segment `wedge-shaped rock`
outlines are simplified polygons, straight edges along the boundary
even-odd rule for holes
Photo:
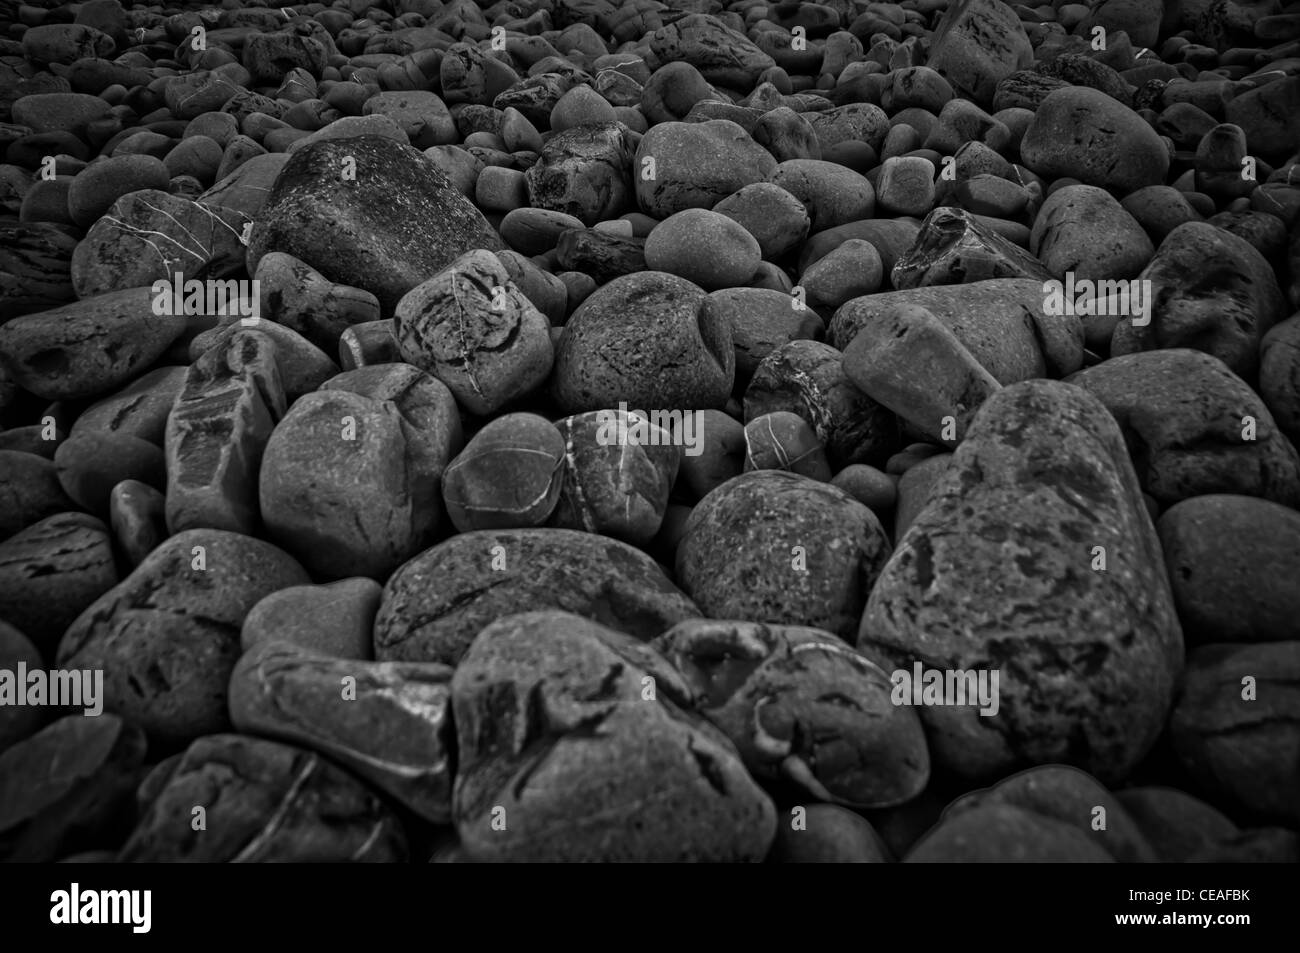
[[[844,355],[844,371],[850,381],[871,398],[900,416],[927,437],[952,447],[962,439],[979,407],[1002,386],[979,364],[951,330],[921,306],[902,305],[863,325]]]
[[[459,756],[454,798],[454,820],[463,848],[475,859],[501,861],[760,861],[775,835],[776,819],[772,803],[750,777],[730,741],[709,723],[687,711],[691,695],[681,676],[654,650],[627,635],[568,613],[550,611],[508,616],[483,629],[457,669],[451,687]]]
[[[914,245],[894,266],[891,276],[894,287],[901,290],[927,286],[963,284],[999,278],[1031,278],[1044,282],[1053,276],[1032,254],[998,234],[961,209],[941,206],[925,218]]]
[[[168,480],[166,510],[168,527],[172,533],[196,527],[209,527],[251,534],[259,527],[258,478],[262,456],[276,422],[283,416],[286,406],[272,341],[264,335],[240,329],[222,345],[208,350],[194,362],[168,419],[165,441]]]
[[[858,637],[858,649],[885,666],[934,670],[986,678],[999,700],[995,711],[948,696],[921,709],[934,761],[956,776],[972,780],[994,779],[1016,768],[1052,762],[1075,764],[1107,783],[1123,779],[1155,743],[1168,713],[1182,661],[1182,641],[1158,541],[1117,426],[1102,405],[1080,388],[1057,382],[1031,380],[1003,389],[985,404],[924,507],[902,538],[869,598]]]
[[[327,657],[284,642],[263,642],[241,657],[230,679],[231,722],[241,731],[303,746],[327,755],[430,822],[446,823],[450,818],[454,734],[450,723],[451,667],[428,663],[377,663]]]
[[[1082,321],[1075,315],[1051,316],[1045,313],[1046,298],[1043,280],[1022,278],[1000,278],[960,285],[924,287],[862,296],[846,303],[836,311],[828,328],[828,343],[845,352],[863,324],[880,318],[881,313],[906,304],[924,307],[948,327],[984,368],[1001,384],[1048,376],[1062,377],[1079,369],[1083,363],[1084,333]]]

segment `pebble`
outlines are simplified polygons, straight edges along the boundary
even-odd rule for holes
[[[766,855],[776,829],[775,810],[767,795],[746,772],[739,754],[726,736],[687,708],[693,693],[681,675],[655,650],[599,623],[561,611],[532,611],[497,619],[478,634],[452,678],[452,706],[460,754],[453,804],[454,822],[463,847],[471,857],[484,861],[758,861]],[[490,825],[496,805],[519,822],[502,833]],[[542,738],[540,752],[524,751],[512,737]],[[542,773],[518,773],[537,756],[545,761]],[[646,702],[641,691],[647,677],[658,687],[654,698]],[[555,704],[531,705],[529,698],[553,699]]]
[[[460,406],[473,414],[489,415],[516,398],[542,385],[551,371],[554,355],[548,331],[550,323],[510,278],[504,264],[492,252],[478,248],[456,258],[449,265],[405,294],[394,310],[394,331],[403,359],[428,372],[448,386]]]
[[[613,280],[590,295],[570,317],[556,347],[552,387],[560,407],[570,414],[616,407],[622,400],[629,408],[648,411],[722,408],[731,392],[735,369],[735,357],[727,321],[707,307],[706,291],[687,280],[661,272],[647,271]]]
[[[862,808],[878,808],[904,802],[918,795],[928,782],[929,760],[920,721],[911,709],[888,702],[892,687],[888,675],[829,632],[805,626],[692,620],[677,624],[651,643],[681,674],[701,703],[700,711],[732,740],[753,776],[766,779],[784,778],[815,799]]]
[[[753,278],[761,259],[761,251],[758,241],[737,222],[720,213],[698,208],[684,210],[668,217],[651,232],[645,243],[645,257],[647,268],[668,273],[692,282],[708,291],[745,285]]]
[[[990,668],[999,672],[999,731],[988,729],[977,705],[921,708],[935,764],[973,781],[995,778],[1025,763],[1070,763],[1104,780],[1126,774],[1154,745],[1172,703],[1183,643],[1157,541],[1118,425],[1100,402],[1076,386],[1040,379],[1007,386],[990,399],[888,561],[862,615],[857,645],[868,657],[904,669],[918,662],[941,670]],[[1064,473],[1070,473],[1071,496],[1062,497],[1055,488]],[[1093,570],[1098,546],[1107,559],[1105,574]]]
[[[685,591],[710,617],[795,625],[813,625],[845,638],[852,638],[866,598],[889,554],[890,543],[876,516],[860,502],[831,485],[777,469],[748,471],[713,490],[693,509],[677,552],[677,574]]]
[[[437,545],[402,566],[387,581],[374,629],[375,655],[380,661],[421,661],[457,665],[482,629],[493,621],[515,613],[549,608],[574,613],[644,640],[659,634],[680,620],[700,616],[699,608],[674,585],[662,568],[646,554],[622,542],[591,533],[555,528],[463,532]]]
[[[127,863],[202,862],[404,862],[409,850],[399,817],[372,789],[329,759],[305,749],[262,738],[224,732],[196,739],[156,784],[135,829],[117,857]],[[213,836],[192,838],[190,824],[196,798],[206,801]]]
[[[459,532],[530,527],[544,524],[558,503],[567,456],[565,436],[545,418],[532,414],[518,413],[499,416],[476,434],[446,468],[442,478],[442,495],[452,522]]]

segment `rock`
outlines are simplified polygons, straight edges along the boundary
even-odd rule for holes
[[[744,473],[712,491],[693,509],[677,552],[677,575],[686,591],[710,617],[782,624],[812,625],[851,638],[868,593],[889,554],[889,540],[875,515],[858,501],[832,486],[786,472],[763,470]]]
[[[1300,77],[1290,75],[1243,92],[1229,99],[1225,112],[1226,121],[1239,127],[1245,132],[1252,153],[1272,162],[1280,161],[1300,148],[1300,134],[1289,119],[1300,107]]]
[[[443,101],[436,93],[426,90],[395,90],[380,93],[367,100],[363,109],[363,115],[384,115],[394,120],[415,148],[422,150],[439,145],[453,144],[459,141],[456,124]]]
[[[502,238],[514,250],[526,255],[540,255],[554,249],[561,235],[568,229],[583,229],[583,222],[574,216],[541,208],[520,208],[506,214],[500,225]]]
[[[71,133],[85,139],[88,126],[109,116],[109,106],[103,99],[78,92],[43,92],[16,100],[12,107],[13,121],[39,135],[43,133]]]
[[[679,434],[655,424],[651,418],[619,410],[603,410],[562,418],[555,425],[565,445],[560,493],[550,525],[609,536],[637,546],[646,546],[659,531],[683,454],[681,446],[690,436],[698,439],[693,448],[698,455],[700,431],[705,425],[700,415],[682,416]],[[688,422],[694,432],[686,433]]]
[[[712,120],[698,123],[664,122],[652,127],[641,139],[633,159],[632,172],[637,202],[643,212],[661,219],[689,208],[709,209],[747,185],[770,180],[777,166],[776,160],[738,125],[728,120]]]
[[[959,94],[967,96],[983,106],[991,103],[997,84],[1015,71],[1026,67],[1033,61],[1033,51],[1026,33],[1013,9],[998,0],[960,0],[948,7],[936,26],[931,41],[927,65],[943,76]]]
[[[1156,251],[1139,223],[1105,189],[1084,185],[1075,185],[1058,189],[1045,200],[1033,222],[1029,247],[1054,278],[1063,279],[1068,271],[1077,278],[1095,281],[1133,278],[1144,268]]]
[[[1293,763],[1280,753],[1294,750],[1297,743],[1296,727],[1300,710],[1300,642],[1288,641],[1265,644],[1207,645],[1190,651],[1181,693],[1170,719],[1169,735],[1177,761],[1205,791],[1255,815],[1294,827],[1300,817],[1300,800]]]
[[[878,150],[890,126],[890,121],[882,109],[868,102],[857,102],[809,113],[808,118],[816,133],[823,153],[823,159],[830,160],[836,148],[844,143],[865,143],[874,150]]]
[[[1144,491],[1164,506],[1192,497],[1219,492],[1259,497],[1293,507],[1300,505],[1300,455],[1277,429],[1266,407],[1246,384],[1218,360],[1202,352],[1177,348],[1116,357],[1072,376],[1069,381],[1089,390],[1108,407],[1126,434]]]
[[[870,181],[853,170],[834,162],[811,159],[793,159],[781,163],[771,176],[771,182],[794,195],[807,209],[811,219],[810,232],[815,233],[850,222],[873,217],[875,205],[875,193]]]
[[[60,444],[53,457],[60,482],[68,496],[82,509],[102,516],[108,514],[110,494],[114,486],[123,480],[134,479],[157,488],[164,486],[166,479],[165,459],[161,447],[144,439],[123,433],[99,433],[84,431],[72,435]]]
[[[732,417],[719,410],[703,410],[697,419],[700,433],[699,453],[686,453],[682,458],[680,468],[681,482],[696,499],[702,498],[714,489],[742,472],[746,449],[744,427]]]
[[[557,344],[552,385],[558,403],[567,414],[617,407],[621,400],[629,407],[648,411],[720,408],[725,404],[733,384],[735,357],[726,320],[707,307],[707,294],[692,282],[660,272],[648,271],[613,280],[588,297],[567,322]]]
[[[168,529],[173,533],[197,527],[208,527],[252,534],[260,524],[257,478],[262,456],[276,422],[285,414],[286,402],[270,338],[241,328],[222,344],[203,353],[191,366],[167,422],[165,444],[168,477],[166,509]]]
[[[230,678],[231,721],[242,731],[300,745],[330,757],[428,822],[445,823],[450,819],[453,758],[451,716],[451,667],[425,663],[363,662],[320,655],[286,642],[268,641],[254,647],[240,658]]]
[[[140,728],[110,714],[87,718],[79,714],[61,718],[40,731],[0,753],[0,858],[12,863],[47,863],[78,850],[115,847],[130,826],[132,792],[141,773],[146,743]]]
[[[552,513],[559,499],[565,455],[565,442],[557,428],[544,418],[529,413],[514,413],[496,418],[476,434],[448,466],[442,476],[442,494],[449,514],[458,531],[519,528],[542,525]]]
[[[891,279],[895,288],[903,290],[934,285],[964,284],[1005,278],[1047,280],[1052,275],[1037,258],[997,233],[963,210],[945,206],[936,209],[926,216],[913,247],[892,267]]]
[[[186,278],[223,279],[241,270],[245,249],[240,238],[251,219],[236,210],[202,204],[158,190],[144,190],[122,196],[90,228],[71,258],[73,283],[78,297],[84,299],[165,281],[174,283],[178,274]]]
[[[161,446],[164,440],[166,421],[173,405],[184,384],[187,368],[175,366],[163,366],[144,373],[119,391],[95,402],[78,416],[72,427],[72,436],[88,435],[93,436],[121,435],[137,438]]]
[[[375,625],[375,657],[384,661],[435,661],[456,666],[483,626],[512,613],[549,608],[575,613],[644,640],[654,637],[682,619],[700,616],[699,608],[670,582],[666,574],[649,556],[619,541],[593,534],[554,528],[467,532],[453,537],[406,563],[388,580]]]
[[[1179,863],[1191,860],[1196,853],[1237,837],[1238,831],[1236,825],[1216,809],[1180,790],[1162,787],[1133,787],[1116,792],[1115,796],[1130,817],[1136,822],[1144,837],[1153,847],[1160,861]]]
[[[0,226],[0,314],[6,319],[61,306],[76,299],[71,279],[71,258],[77,243],[70,228],[52,223],[31,223],[11,222]]]
[[[698,13],[689,14],[651,33],[649,37],[650,52],[662,62],[680,61],[694,66],[708,82],[739,89],[752,87],[761,73],[775,65],[773,60],[742,33],[727,26],[718,18]]]
[[[103,394],[130,382],[143,370],[157,361],[186,328],[185,316],[155,315],[150,306],[153,297],[149,288],[141,287],[105,294],[46,311],[19,317],[0,325],[0,361],[18,385],[45,400],[77,399]]]
[[[114,538],[128,568],[138,566],[167,536],[164,494],[152,487],[137,481],[126,480],[117,484],[110,493],[109,514]]]
[[[431,542],[440,518],[433,489],[425,482],[436,478],[438,471],[412,466],[415,453],[407,437],[409,425],[397,404],[332,387],[298,398],[267,439],[258,477],[258,500],[268,536],[303,562],[315,575],[329,579],[366,575],[380,580]]]
[[[278,590],[262,599],[248,613],[241,627],[241,648],[244,653],[272,642],[290,643],[312,654],[342,659],[368,661],[373,658],[372,628],[383,588],[373,580],[365,577],[352,577],[321,586],[296,586]]]
[[[921,712],[935,763],[968,780],[990,779],[1027,764],[1055,762],[1077,765],[1107,783],[1124,778],[1156,742],[1171,702],[1181,660],[1182,641],[1158,543],[1118,429],[1101,404],[1079,388],[1057,382],[1028,381],[1005,388],[987,401],[925,506],[901,538],[867,603],[857,643],[866,656],[898,666],[921,666],[1000,679],[990,705],[925,706]]]
[[[124,863],[197,862],[224,863],[288,862],[400,862],[406,860],[406,843],[400,820],[378,795],[352,775],[318,754],[277,742],[233,734],[217,734],[194,741],[174,763],[117,859]],[[205,805],[210,835],[196,839],[190,830],[194,805]]]
[[[795,340],[775,348],[760,362],[744,395],[744,414],[746,422],[775,411],[792,411],[810,423],[825,448],[832,469],[859,462],[883,462],[897,447],[897,426],[892,414],[859,391],[844,374],[842,353],[819,341]]]
[[[695,208],[675,213],[654,228],[645,244],[646,266],[652,270],[666,272],[693,282],[708,291],[744,285],[752,279],[761,260],[761,251],[758,241],[739,224],[732,219],[716,212]]]
[[[778,185],[767,182],[756,182],[745,186],[715,204],[711,210],[737,222],[757,240],[763,260],[773,261],[802,244],[808,235],[811,219],[803,203]]]
[[[792,808],[790,823],[777,822],[777,838],[768,859],[779,863],[888,863],[891,859],[889,850],[870,823],[858,814],[833,804],[815,803]]]
[[[1083,86],[1071,86],[1053,92],[1043,99],[1020,145],[1020,153],[1025,164],[1040,176],[1052,178],[1071,177],[1088,184],[1125,194],[1146,186],[1163,184],[1169,167],[1170,155],[1165,145],[1155,132],[1138,114],[1103,92]]]
[[[529,205],[534,208],[567,214],[580,220],[583,225],[590,226],[618,215],[630,204],[634,190],[629,178],[634,146],[627,128],[618,122],[603,122],[567,129],[551,137],[542,149],[538,159],[525,174]]]
[[[4,540],[45,518],[61,512],[75,509],[76,504],[67,497],[58,480],[56,467],[52,460],[32,453],[14,450],[0,450],[0,540]]]
[[[894,412],[928,438],[951,447],[961,441],[977,411],[1001,386],[975,359],[948,327],[922,307],[904,305],[880,315],[879,319],[862,325],[843,357],[843,370],[848,379],[871,399]]]
[[[730,737],[751,773],[758,778],[787,780],[819,800],[864,807],[882,807],[904,802],[922,792],[928,780],[929,760],[919,719],[911,710],[890,703],[890,677],[829,632],[802,626],[692,620],[675,625],[651,644],[681,673],[698,701],[698,710]]]
[[[1056,764],[1036,767],[1017,773],[988,788],[967,793],[948,806],[943,815],[946,822],[968,811],[995,805],[1006,805],[1066,824],[1091,837],[1119,863],[1152,863],[1159,859],[1135,819],[1128,814],[1121,801],[1090,775],[1075,768]]]
[[[22,55],[37,63],[46,64],[69,64],[84,58],[107,58],[115,50],[115,44],[109,35],[93,27],[83,24],[61,23],[32,26],[22,34]]]
[[[757,417],[747,423],[744,433],[746,448],[744,470],[784,470],[823,482],[829,482],[832,474],[824,449],[810,425],[796,414],[788,411],[778,411]]]
[[[1112,354],[1121,355],[1150,350],[1192,347],[1218,358],[1239,376],[1252,380],[1258,371],[1258,355],[1263,334],[1286,316],[1286,305],[1273,271],[1264,256],[1244,239],[1204,222],[1189,222],[1174,229],[1163,241],[1140,277],[1151,282],[1149,323],[1138,326],[1131,317],[1120,321],[1112,339]]]
[[[916,844],[902,862],[909,863],[1111,863],[1115,859],[1093,838],[1071,825],[1011,805],[991,804],[961,813],[951,819],[945,818]]]
[[[592,229],[571,229],[562,233],[554,250],[556,260],[560,267],[589,275],[599,284],[609,283],[618,278],[647,271],[644,253],[645,239],[621,237],[608,232]]]
[[[22,705],[7,705],[0,709],[0,755],[40,730],[47,720],[48,712],[40,706]],[[0,622],[0,670],[16,674],[21,664],[30,672],[45,667],[39,650],[23,633],[7,622]]]
[[[878,203],[882,211],[896,215],[925,216],[933,208],[935,197],[935,167],[929,160],[920,156],[895,156],[885,160],[880,169],[877,192]]]
[[[745,388],[762,360],[775,349],[793,340],[819,340],[824,334],[824,324],[811,307],[800,308],[798,300],[785,293],[766,288],[732,288],[716,291],[709,295],[706,308],[725,317],[730,328],[735,357],[735,383],[738,390]],[[814,288],[826,287],[814,283]]]
[[[278,83],[286,72],[299,68],[304,69],[314,77],[319,77],[326,64],[327,50],[322,43],[311,37],[285,32],[254,32],[246,37],[243,47],[242,65],[248,70],[253,83],[260,86]]]
[[[459,756],[454,797],[454,820],[463,848],[475,859],[497,861],[598,861],[639,860],[756,861],[765,856],[775,831],[774,809],[767,797],[747,775],[734,748],[720,732],[687,711],[690,695],[680,676],[656,652],[622,633],[564,612],[531,612],[500,619],[482,630],[451,680]],[[503,810],[507,821],[504,837],[491,823]],[[652,702],[642,700],[647,679],[657,687]]]
[[[897,540],[902,538],[907,529],[928,503],[930,496],[951,462],[952,454],[941,452],[927,455],[919,459],[912,458],[897,479],[897,506],[895,514],[893,538]],[[889,469],[886,475],[898,471]]]
[[[216,183],[200,195],[198,201],[222,206],[256,219],[264,206],[273,184],[290,157],[286,154],[267,154],[253,156],[232,170],[223,175],[218,170]]]
[[[1046,314],[1044,282],[1032,278],[1004,278],[951,286],[923,287],[865,296],[846,303],[834,315],[828,327],[827,339],[833,346],[846,350],[862,326],[880,319],[883,313],[899,306],[916,305],[926,309],[947,326],[983,367],[1002,385],[1026,379],[1070,374],[1083,365],[1083,328],[1078,316]]]
[[[821,160],[821,147],[814,128],[806,118],[788,107],[782,106],[761,114],[750,133],[755,141],[769,151],[778,162],[796,159]]]
[[[1294,316],[1276,325],[1265,334],[1261,343],[1259,381],[1258,391],[1280,427],[1294,445],[1300,445],[1300,316]]]
[[[554,357],[549,334],[550,323],[516,286],[502,262],[492,252],[480,249],[465,253],[402,297],[394,313],[394,331],[404,360],[436,376],[450,389],[460,405],[473,414],[486,415],[539,386],[549,375]]]
[[[310,581],[295,560],[266,542],[219,530],[204,529],[181,532],[165,541],[131,574],[88,606],[68,629],[59,646],[57,663],[61,668],[100,669],[104,671],[104,708],[143,727],[152,741],[165,749],[226,728],[226,689],[229,673],[239,653],[239,628],[248,610],[270,592]]]
[[[273,252],[261,257],[254,276],[260,283],[263,316],[298,333],[327,354],[337,353],[339,341],[348,327],[381,319],[379,300],[367,290],[331,282],[309,265],[288,254]]]
[[[120,155],[91,163],[74,178],[68,194],[68,211],[75,223],[83,229],[89,228],[120,199],[130,193],[140,191],[166,191],[170,178],[168,171],[160,159],[147,155]]]
[[[1289,582],[1292,568],[1300,567],[1300,513],[1275,503],[1246,496],[1211,494],[1184,500],[1166,510],[1157,523],[1177,609],[1186,638],[1193,643],[1251,643],[1300,640],[1300,599]]]
[[[403,295],[471,249],[497,250],[503,247],[497,233],[429,160],[412,148],[379,136],[365,136],[352,139],[324,139],[295,152],[277,177],[251,233],[247,261],[252,272],[265,254],[277,251],[295,256],[334,282],[364,289],[377,297],[385,311],[394,307]],[[347,171],[355,171],[355,178],[345,178]]]
[[[1104,0],[1092,9],[1083,22],[1084,35],[1092,36],[1094,27],[1101,26],[1108,34],[1123,31],[1128,34],[1132,44],[1148,48],[1156,46],[1159,36],[1164,4],[1149,0]]]

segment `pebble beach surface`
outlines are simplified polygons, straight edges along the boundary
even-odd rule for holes
[[[1298,862],[1300,855],[1300,7],[1296,0],[772,2],[761,0],[344,0],[293,5],[0,2],[0,861]]]

